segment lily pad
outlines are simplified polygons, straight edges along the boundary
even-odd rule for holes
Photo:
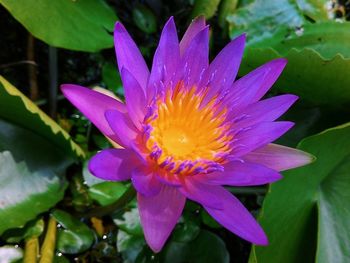
[[[113,39],[111,33],[115,22],[117,18],[113,10],[102,0],[63,0],[58,1],[42,0],[0,0],[0,3],[30,32],[36,37],[41,40],[52,46],[76,50],[94,52],[104,48],[108,48],[113,46]]]
[[[134,235],[143,236],[143,231],[140,223],[139,212],[137,208],[135,207],[125,212],[120,216],[115,216],[113,219],[114,223],[121,229],[131,235]]]
[[[196,239],[188,243],[171,241],[166,246],[162,252],[160,256],[161,258],[161,262],[165,262],[180,263],[186,262],[197,263],[210,263],[215,262],[226,263],[230,262],[230,257],[224,242],[216,235],[210,232],[205,230],[201,230]]]
[[[51,171],[30,171],[25,162],[16,163],[10,152],[6,151],[0,154],[0,176],[1,180],[0,189],[0,234],[8,229],[21,226],[31,219],[35,218],[39,214],[47,210],[53,206],[63,198],[64,192],[66,185],[65,180],[58,177]]]
[[[313,50],[307,48],[300,51],[293,49],[284,56],[289,61],[281,76],[276,83],[274,87],[274,91],[296,94],[312,105],[323,106],[328,106],[332,108],[339,108],[346,107],[350,102],[350,75],[346,73],[350,70],[350,59],[344,59],[340,54],[329,60],[323,59],[320,54]],[[271,48],[251,48],[248,51],[241,69],[241,75],[264,63],[275,58],[281,57],[281,55]]]
[[[84,153],[80,147],[76,144],[73,141],[69,134],[30,100],[4,78],[0,75],[0,119],[15,125],[21,128],[25,128],[29,132],[33,132],[51,143],[52,147],[55,152],[60,152],[65,156],[65,159],[71,159],[71,162],[78,157],[83,157]],[[16,131],[14,129],[12,136],[7,134],[7,137],[11,137],[19,139]],[[19,148],[23,148],[31,142],[19,141],[19,144],[25,144]],[[7,143],[1,140],[0,144],[4,144]],[[32,159],[37,158],[34,155]],[[15,143],[15,140],[10,143]],[[16,159],[16,154],[14,154],[14,155]]]
[[[94,236],[93,232],[90,228],[80,221],[69,214],[63,211],[59,210],[54,210],[51,214],[61,226],[58,230],[57,243],[57,249],[61,252],[67,254],[74,254],[83,252],[90,248],[94,240]]]
[[[328,20],[332,15],[327,9],[327,0],[321,0],[317,1],[313,0],[262,0],[256,0],[238,9],[230,16],[226,19],[229,21],[230,37],[233,38],[245,32],[248,34],[248,42],[249,44],[272,38],[279,28],[286,26],[291,29],[295,30],[300,28],[309,21],[304,17],[307,16],[316,21],[321,21]]]
[[[38,237],[43,233],[44,229],[44,220],[42,219],[36,220],[38,219],[35,219],[30,221],[22,228],[9,229],[2,234],[2,238],[6,240],[6,242],[11,243],[17,243],[23,240],[25,240],[29,239],[33,237]]]
[[[298,148],[316,156],[318,160],[311,165],[285,172],[284,179],[270,186],[270,190],[264,201],[261,215],[259,220],[268,235],[270,242],[269,246],[263,247],[254,246],[251,253],[250,262],[257,262],[261,263],[268,262],[325,262],[349,262],[350,258],[349,250],[350,244],[350,197],[349,193],[350,183],[350,123],[333,128],[303,140]]]
[[[111,204],[117,200],[122,196],[126,189],[125,185],[119,182],[104,182],[96,184],[95,184],[88,189],[89,196],[94,200],[98,202],[100,205],[105,206]]]

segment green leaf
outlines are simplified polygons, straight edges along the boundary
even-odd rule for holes
[[[119,230],[117,236],[117,246],[118,250],[122,255],[124,261],[122,262],[127,263],[135,262],[136,259],[138,255],[146,244],[143,236],[135,235],[131,235],[126,232],[122,230]]]
[[[349,193],[350,183],[350,124],[345,124],[310,137],[302,141],[298,148],[317,156],[317,161],[310,165],[289,171],[284,173],[284,179],[271,185],[269,193],[265,199],[261,215],[259,220],[268,235],[270,242],[269,246],[263,247],[254,246],[251,255],[251,262],[257,262],[261,263],[268,262],[315,262],[335,262],[348,262],[350,258],[349,252],[350,242],[350,197]]]
[[[195,0],[194,7],[192,12],[191,17],[194,18],[198,16],[202,15],[207,19],[209,19],[214,16],[217,10],[220,0]]]
[[[292,48],[284,57],[288,60],[288,64],[280,77],[274,86],[276,91],[296,94],[311,104],[310,106],[315,105],[321,106],[326,105],[333,108],[340,108],[346,106],[350,101],[350,88],[350,75],[346,73],[350,70],[350,59],[345,59],[340,55],[336,55],[333,59],[327,60],[323,59],[320,54],[313,50],[307,48],[300,51]],[[270,48],[252,48],[248,49],[240,70],[240,74],[243,75],[266,62],[282,56],[277,52]]]
[[[58,178],[53,172],[47,171],[30,171],[25,162],[16,163],[13,158],[10,152],[6,151],[0,154],[0,176],[1,180],[0,189],[0,234],[8,229],[21,226],[31,219],[35,218],[39,214],[49,209],[50,208],[63,198],[64,192],[66,185],[65,180]]]
[[[115,64],[111,63],[106,63],[102,68],[102,80],[107,87],[108,89],[112,91],[119,96],[124,96],[124,91],[120,75],[117,68]]]
[[[121,229],[131,235],[143,236],[143,231],[140,223],[139,212],[137,208],[135,207],[136,208],[131,208],[130,210],[125,212],[120,216],[113,217],[113,220],[116,225]]]
[[[134,23],[139,29],[148,34],[155,33],[157,29],[157,19],[150,9],[143,5],[139,4],[138,4],[133,8],[132,15],[133,21]]]
[[[68,133],[64,130],[54,121],[48,116],[30,100],[0,75],[0,118],[17,126],[25,128],[28,132],[32,132],[47,140],[53,144],[52,147],[54,151],[62,153],[66,159],[75,159],[79,156],[84,156],[84,153],[78,145],[74,143]],[[19,139],[15,130],[13,132],[16,134],[10,135],[3,134],[7,137],[7,140],[14,138],[12,142],[14,142]],[[18,148],[24,148],[31,142],[20,141]],[[2,148],[1,145],[10,144],[0,140],[0,149]],[[35,159],[38,157],[34,155],[31,159]],[[36,150],[37,152],[40,148],[39,144]],[[16,149],[11,149],[16,158],[14,153]]]
[[[350,37],[349,33],[350,27],[350,23],[346,22],[342,23],[333,21],[326,21],[328,22],[323,22],[311,24],[305,24],[299,31],[291,30],[285,27],[278,30],[271,38],[257,42],[248,47],[265,48],[272,48],[278,52],[282,56],[287,55],[293,48],[299,52],[306,48],[311,49],[319,53],[324,60],[328,60],[332,59],[339,54],[345,58],[350,58]]]
[[[221,225],[216,222],[203,208],[201,211],[201,218],[204,224],[212,228],[221,228]]]
[[[113,10],[102,0],[60,0],[56,1],[44,0],[0,0],[0,2],[24,27],[36,37],[52,46],[76,50],[93,52],[113,46],[113,39],[111,33],[115,22],[117,18]]]
[[[44,229],[44,220],[42,219],[38,219],[40,220],[35,219],[30,221],[22,228],[9,229],[2,234],[2,238],[6,240],[6,242],[11,243],[17,243],[23,240],[23,239],[27,240],[34,237],[38,237],[43,233]]]
[[[94,240],[94,235],[92,230],[83,223],[69,214],[63,211],[59,210],[53,210],[52,215],[57,221],[61,226],[58,230],[57,243],[57,248],[60,252],[68,254],[74,254],[83,252],[90,248]]]
[[[194,217],[189,217],[184,214],[181,219],[179,223],[176,226],[172,234],[172,240],[178,242],[189,242],[195,239],[198,235],[200,231],[199,223],[197,222],[196,221]]]
[[[304,15],[307,15],[317,21],[327,20],[329,17],[327,10],[326,0],[255,0],[255,1],[236,10],[234,14],[228,17],[231,39],[245,32],[248,34],[248,44],[272,38],[275,32],[282,26],[286,26],[291,29],[301,28],[306,22]]]
[[[126,189],[125,185],[119,182],[104,182],[96,184],[95,184],[88,189],[89,196],[94,200],[98,202],[100,205],[105,206],[111,204],[117,200],[122,196]]]
[[[161,262],[181,263],[185,262],[198,263],[215,263],[213,262],[227,263],[230,261],[230,257],[224,242],[216,235],[206,230],[202,230],[199,234],[196,239],[188,243],[171,241],[166,246],[160,256],[162,258]]]

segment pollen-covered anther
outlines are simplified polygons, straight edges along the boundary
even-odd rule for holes
[[[231,127],[226,121],[226,109],[218,106],[215,96],[204,105],[201,105],[207,93],[198,93],[196,87],[186,89],[181,82],[173,89],[169,89],[165,94],[163,98],[159,98],[155,103],[156,111],[145,119],[144,127],[148,127],[149,136],[146,142],[146,147],[149,151],[149,157],[157,163],[158,167],[174,174],[185,175],[193,175],[199,173],[207,173],[221,169],[221,165],[225,160],[224,156],[231,150],[229,146],[233,136],[228,134]]]

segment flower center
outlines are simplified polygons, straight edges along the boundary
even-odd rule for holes
[[[160,138],[162,142],[163,148],[165,152],[171,153],[178,158],[180,158],[189,154],[196,150],[196,144],[194,138],[193,139],[190,133],[189,133],[184,129],[183,128],[174,126],[164,130],[162,138]]]
[[[186,89],[180,82],[174,90],[168,90],[165,95],[156,102],[156,109],[154,113],[144,121],[148,127],[152,128],[146,143],[146,147],[150,152],[150,156],[160,167],[165,169],[174,174],[193,174],[213,171],[220,168],[224,160],[223,156],[229,153],[230,148],[229,144],[233,137],[228,134],[230,125],[226,124],[226,109],[218,106],[215,98],[202,106],[206,94],[200,93],[196,93],[196,88]]]

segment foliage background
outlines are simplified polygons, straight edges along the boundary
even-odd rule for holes
[[[296,262],[350,262],[350,257],[350,168],[350,123],[350,46],[349,1],[311,0],[181,0],[170,1],[150,0],[141,1],[85,0],[0,0],[0,237],[0,262],[24,261],[36,262],[38,256],[49,259],[53,256],[55,262]],[[116,20],[122,21],[139,46],[149,66],[158,42],[161,30],[168,17],[174,16],[180,35],[184,33],[191,19],[203,14],[211,26],[210,54],[212,59],[233,37],[247,31],[248,41],[239,76],[276,57],[286,57],[289,62],[283,74],[267,96],[290,92],[299,95],[300,99],[284,118],[296,122],[295,128],[280,139],[279,143],[308,151],[317,157],[317,161],[311,165],[284,173],[285,179],[268,187],[229,188],[259,220],[269,236],[269,247],[254,247],[222,228],[195,203],[188,202],[183,215],[169,241],[161,253],[154,255],[145,244],[138,218],[135,200],[128,193],[129,184],[100,181],[90,175],[86,168],[86,160],[97,151],[110,146],[108,141],[77,111],[63,98],[57,86],[62,83],[75,83],[90,87],[105,87],[123,99],[123,90],[116,66],[111,33]]]

